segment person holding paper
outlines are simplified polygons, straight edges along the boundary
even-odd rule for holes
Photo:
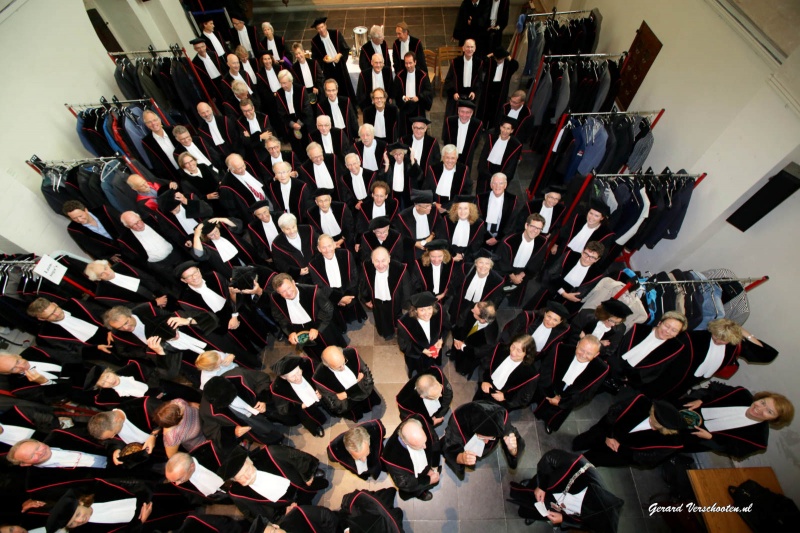
[[[508,411],[499,405],[482,401],[474,401],[457,407],[453,412],[441,441],[442,453],[447,464],[462,481],[467,467],[474,468],[478,460],[492,455],[499,443],[502,447],[509,468],[515,469],[526,444],[519,432],[508,420]]]
[[[620,511],[624,501],[609,491],[596,469],[581,455],[557,449],[553,449],[543,455],[537,466],[537,474],[531,479],[520,482],[511,482],[510,500],[520,505],[519,516],[525,519],[525,524],[529,525],[538,520],[547,520],[563,529],[577,529],[605,533],[617,532]]]

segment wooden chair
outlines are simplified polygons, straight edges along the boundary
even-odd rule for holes
[[[429,49],[425,49],[424,53],[427,66],[427,72],[433,90],[435,91],[435,83],[438,78],[437,73],[439,67],[437,57],[437,53],[434,51]]]
[[[438,47],[436,69],[436,76],[440,81],[439,92],[439,96],[442,97],[442,94],[445,76],[444,77],[441,71],[441,67],[442,63],[446,63],[449,70],[449,65],[451,60],[463,55],[463,51],[461,47],[457,46],[444,46],[439,48]]]

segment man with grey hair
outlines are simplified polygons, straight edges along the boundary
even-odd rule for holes
[[[153,228],[157,223],[152,217],[148,216],[146,221],[137,213],[133,211],[126,211],[120,215],[120,220],[125,229],[120,234],[119,240],[123,256],[127,261],[140,264],[146,264],[147,268],[163,280],[171,280],[173,268],[188,258],[183,249],[175,247]]]
[[[477,204],[480,216],[485,221],[487,231],[485,245],[487,249],[492,250],[508,235],[513,232],[513,221],[518,203],[516,196],[507,191],[508,179],[505,174],[498,172],[491,177],[490,184],[490,190],[477,194]]]
[[[163,123],[159,115],[153,111],[149,110],[143,112],[142,118],[149,131],[142,139],[142,144],[145,150],[150,163],[149,167],[156,175],[165,179],[173,179],[177,174],[178,167],[177,162],[174,156],[175,146],[163,126]]]
[[[157,282],[156,278],[142,270],[122,262],[116,263],[112,266],[107,260],[95,260],[86,266],[84,273],[90,281],[96,282],[95,292],[95,300],[99,303],[110,306],[122,304],[130,306],[145,302],[150,302],[158,307],[165,308],[170,304],[170,308],[175,308],[176,301],[170,299],[166,290]]]
[[[332,154],[325,154],[321,145],[315,142],[311,142],[306,149],[308,160],[304,162],[298,170],[299,178],[309,185],[312,191],[314,191],[319,188],[334,190],[334,196],[337,201],[341,200],[336,184],[337,178],[341,170],[341,162],[337,157]]]
[[[227,496],[223,486],[225,481],[216,474],[221,465],[221,458],[212,441],[208,440],[192,450],[191,454],[183,452],[177,452],[166,462],[165,473],[166,479],[183,493],[189,493],[193,502],[200,504],[221,499]]]
[[[415,415],[402,422],[386,442],[381,460],[398,489],[401,499],[406,500],[413,498],[428,501],[432,499],[430,489],[440,482],[441,462],[439,442],[437,436],[424,420],[419,415]]]
[[[331,461],[339,464],[362,479],[367,481],[371,476],[375,481],[379,478],[383,465],[381,459],[385,434],[385,427],[379,419],[364,422],[350,429],[334,438],[327,448],[328,456]]]
[[[374,25],[369,28],[368,37],[368,42],[361,46],[359,57],[359,67],[362,74],[366,74],[371,69],[373,56],[378,55],[382,58],[385,65],[391,65],[388,48],[385,38],[383,27],[379,25]]]
[[[410,276],[405,265],[391,258],[388,250],[383,247],[376,247],[371,254],[371,261],[365,261],[362,265],[363,272],[360,291],[362,300],[367,308],[373,310],[376,330],[385,340],[391,340],[395,334],[395,325],[400,317],[410,295]]]
[[[283,70],[278,73],[278,80],[282,88],[276,92],[278,121],[286,127],[288,139],[292,146],[292,150],[300,156],[304,152],[308,142],[308,129],[314,116],[307,95],[307,89],[300,84],[295,84],[293,75],[287,70]]]
[[[331,154],[339,158],[343,158],[346,154],[352,150],[352,146],[349,140],[346,136],[343,130],[332,127],[331,117],[324,115],[319,115],[316,119],[316,130],[310,133],[311,141],[317,143],[322,147],[325,154]]]
[[[362,163],[362,167],[370,171],[378,171],[381,164],[383,163],[387,145],[385,140],[376,139],[374,126],[369,123],[364,123],[358,130],[359,139],[353,146],[355,152],[359,157]]]
[[[387,62],[381,54],[377,53],[370,56],[369,64],[371,68],[361,73],[359,79],[357,90],[357,101],[362,110],[369,106],[371,102],[370,97],[373,90],[377,88],[382,88],[388,93],[392,90],[393,78],[393,74]],[[364,61],[363,55],[360,61]]]
[[[274,28],[270,22],[262,22],[261,27],[263,37],[260,42],[261,44],[262,50],[268,51],[273,57],[275,62],[282,61],[283,56],[287,54],[287,50],[284,37],[282,36],[275,35]]]
[[[291,213],[298,219],[302,219],[308,206],[312,204],[313,200],[311,193],[312,186],[300,179],[293,179],[292,174],[297,175],[297,171],[292,170],[291,164],[286,160],[273,164],[274,179],[268,183],[269,199],[272,204],[276,214]]]
[[[396,396],[396,400],[401,414],[401,418],[406,418],[413,415],[419,416],[425,419],[432,428],[442,423],[446,414],[449,410],[453,399],[453,390],[442,369],[432,365],[407,382]]]

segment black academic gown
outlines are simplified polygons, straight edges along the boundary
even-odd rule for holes
[[[332,199],[336,201],[342,201],[346,202],[350,199],[346,197],[342,198],[341,191],[336,189],[337,179],[340,173],[347,170],[342,170],[342,165],[338,157],[332,154],[325,154],[324,159],[324,164],[327,169],[334,187],[334,192]],[[309,159],[302,164],[298,170],[298,179],[302,181],[308,185],[310,189],[312,197],[310,206],[313,205],[313,194],[319,187],[315,174],[313,162]]]
[[[369,224],[373,218],[374,201],[370,196],[364,199],[360,209],[355,209],[354,204],[352,207],[356,226],[357,240],[359,243],[361,236],[369,231]],[[384,201],[386,216],[393,221],[399,212],[399,202],[393,198],[388,198]],[[344,180],[340,180],[340,184],[345,184]]]
[[[605,275],[606,267],[602,260],[594,263],[589,267],[580,285],[576,287],[569,284],[564,281],[565,276],[578,264],[581,258],[581,253],[567,250],[559,259],[542,272],[542,286],[522,308],[527,309],[542,309],[548,301],[553,300],[561,303],[573,314],[578,312],[582,303],[569,301],[558,293],[558,289],[564,289],[565,293],[579,292],[578,298],[583,298],[590,292]]]
[[[326,79],[334,78],[338,84],[340,94],[345,94],[351,98],[355,98],[355,89],[352,85],[347,67],[347,59],[350,52],[350,48],[340,31],[328,28],[328,34],[332,44],[337,53],[343,54],[338,64],[324,62],[323,59],[327,54],[321,37],[317,34],[311,40],[311,48],[313,57],[320,62]]]
[[[370,64],[366,70],[362,69],[359,79],[357,89],[357,102],[360,108],[363,110],[372,105],[371,94],[374,88],[373,79],[373,70]],[[387,104],[392,95],[393,75],[391,69],[390,64],[387,60],[381,72],[381,76],[383,83],[383,87],[387,94]]]
[[[286,300],[275,292],[271,297],[272,315],[283,331],[288,336],[292,333],[297,333],[310,329],[317,329],[319,333],[314,346],[305,345],[304,349],[305,353],[318,360],[326,347],[332,345],[345,346],[341,331],[332,323],[333,315],[333,306],[330,302],[326,288],[317,286],[298,284],[297,287],[301,304],[312,320],[303,324],[295,324],[290,321]]]
[[[314,123],[314,115],[308,99],[309,92],[301,84],[295,83],[293,86],[291,99],[294,112],[291,111],[288,104],[288,96],[285,90],[281,89],[275,93],[277,100],[277,105],[278,121],[286,127],[287,134],[294,153],[298,155],[301,159],[305,159],[305,150],[308,144],[308,137],[310,129]],[[299,138],[294,135],[295,130],[291,127],[293,123],[297,123],[301,125]]]
[[[351,347],[344,348],[345,364],[357,378],[362,373],[364,377],[354,385],[347,389],[339,382],[332,370],[323,364],[318,366],[312,378],[317,389],[322,395],[322,401],[327,410],[337,416],[348,417],[355,421],[359,420],[364,414],[372,410],[381,400],[374,387],[374,379],[369,368],[359,355],[356,349]],[[338,399],[337,395],[343,392],[348,396],[343,400]]]
[[[713,451],[737,458],[742,458],[756,452],[766,450],[769,436],[769,424],[766,420],[752,425],[712,432],[712,439],[706,440],[695,436],[688,432],[683,435],[684,451],[696,453],[707,451]],[[753,402],[753,394],[743,387],[733,386],[714,381],[706,388],[694,389],[686,396],[676,403],[677,408],[682,409],[684,404],[694,400],[702,400],[701,408],[694,410],[702,415],[702,409],[707,408],[730,407],[749,407]],[[703,422],[700,426],[706,429]]]
[[[624,399],[612,405],[606,415],[596,424],[586,432],[573,439],[573,451],[589,449],[584,455],[594,466],[636,466],[644,468],[653,468],[673,454],[681,452],[683,448],[681,435],[664,435],[652,429],[648,429],[631,433],[632,430],[649,417],[653,401],[640,394],[631,399]],[[605,442],[606,438],[616,439],[620,445],[617,452],[612,451]]]
[[[344,203],[339,201],[332,201],[330,205],[329,209],[333,214],[340,229],[340,232],[331,236],[335,242],[343,238],[348,249],[352,249],[355,243],[355,225],[352,212],[348,206]],[[315,205],[307,210],[305,219],[312,228],[320,235],[324,233],[321,221],[321,209]]]
[[[509,183],[514,179],[515,173],[522,154],[522,144],[517,137],[512,134],[509,138],[505,149],[502,156],[501,164],[497,164],[487,161],[499,138],[499,134],[491,131],[487,136],[477,162],[475,164],[478,169],[478,180],[477,193],[483,193],[490,190],[491,177],[497,173],[501,173],[505,174]]]
[[[345,495],[342,501],[341,521],[350,527],[352,531],[359,527],[361,531],[368,531],[372,533],[405,533],[403,526],[403,510],[394,505],[397,490],[393,486],[375,491],[369,491],[360,489]]]
[[[581,337],[581,333],[588,335],[592,334],[598,322],[594,309],[583,309],[573,319],[570,325],[571,331],[569,344],[577,344]],[[620,343],[625,335],[625,324],[623,323],[613,327],[600,338],[601,341],[605,340],[611,343],[607,346],[601,346],[600,353],[603,360],[607,360],[612,354],[616,353]]]
[[[410,200],[411,190],[418,189],[423,177],[423,169],[416,161],[412,164],[408,153],[403,160],[403,173],[402,184],[397,184],[402,187],[402,191],[395,190],[394,176],[395,168],[397,164],[393,156],[389,158],[389,165],[387,169],[384,164],[380,162],[379,175],[379,179],[388,184],[390,189],[390,194],[399,204],[401,210],[413,205]]]
[[[361,46],[359,54],[359,67],[362,73],[368,73],[372,69],[371,62],[373,56],[377,53],[374,48],[372,41],[368,40],[365,44]],[[384,59],[385,67],[383,68],[389,68],[390,62],[388,46],[386,41],[383,41],[380,45],[380,53]]]
[[[448,209],[456,196],[463,195],[471,195],[472,183],[470,177],[470,168],[466,165],[460,162],[461,155],[455,167],[454,174],[448,194],[437,195],[437,188],[441,177],[444,171],[444,163],[440,162],[435,163],[428,167],[425,176],[423,189],[431,190],[434,194],[434,202],[441,204],[444,208]]]
[[[778,351],[760,339],[763,346],[760,346],[744,338],[738,345],[725,345],[725,355],[722,362],[714,375],[721,378],[727,378],[734,374],[739,368],[738,358],[743,358],[751,363],[771,363],[778,355]],[[688,338],[687,346],[692,350],[692,363],[687,377],[680,387],[685,390],[691,388],[705,380],[705,378],[694,376],[695,372],[705,360],[709,346],[712,341],[710,332],[706,330],[692,331],[687,334]]]
[[[199,80],[213,99],[221,99],[222,97],[218,84],[227,72],[228,68],[226,62],[221,60],[213,49],[213,46],[208,46],[206,53],[216,68],[219,74],[216,78],[212,78],[202,59],[197,53],[192,60],[198,75]]]
[[[313,81],[313,87],[304,87],[310,92],[313,88],[317,88],[320,95],[324,97],[324,81],[326,78],[323,71],[322,63],[314,59],[308,58],[306,59]],[[299,62],[295,61],[292,66],[294,73],[294,79],[302,85],[304,84],[302,68]]]
[[[515,231],[523,231],[526,220],[532,214],[540,213],[543,205],[543,197],[541,198],[536,198],[526,203],[523,208],[519,211],[518,215],[514,221],[514,227]],[[561,218],[565,211],[565,207],[564,203],[560,203],[552,208],[552,216],[550,226],[547,233],[542,232],[543,235],[549,235],[559,230],[561,222]]]
[[[592,359],[573,383],[565,387],[563,378],[575,358],[575,346],[571,344],[560,343],[547,353],[540,366],[541,376],[537,386],[534,401],[538,403],[534,413],[537,418],[544,421],[553,431],[557,431],[574,408],[591,400],[595,395],[607,376],[609,371],[607,364],[599,357]],[[559,405],[551,405],[545,397],[553,398],[560,395]]]
[[[457,245],[453,243],[453,237],[458,222],[453,222],[449,216],[444,216],[443,219],[444,224],[442,226],[445,230],[442,237],[450,243],[449,248],[451,255],[455,256],[461,253],[464,261],[473,262],[485,241],[486,229],[486,223],[480,218],[469,225],[469,232],[467,246]]]
[[[352,151],[352,142],[343,130],[331,126],[329,133],[331,137],[331,142],[333,154],[343,162],[344,156]],[[316,129],[310,133],[310,140],[319,144],[325,151],[321,133]]]
[[[517,122],[517,127],[515,131],[515,136],[525,145],[530,139],[532,124],[531,112],[529,107],[523,103],[515,119]],[[498,112],[491,125],[491,126],[495,126],[504,118],[510,116],[511,106],[509,102],[504,102],[500,107]]]
[[[398,121],[399,111],[396,105],[387,102],[384,109],[384,125],[386,134],[383,138],[376,135],[376,140],[380,140],[390,144],[394,142],[399,137],[398,132]],[[363,124],[370,124],[374,126],[377,114],[376,108],[373,105],[369,104],[363,108]],[[380,167],[382,162],[378,161]]]
[[[413,205],[403,210],[402,210],[392,222],[392,227],[400,233],[403,241],[404,255],[407,261],[421,258],[423,251],[416,248],[415,243],[428,236],[417,239],[417,223],[412,210],[416,208]],[[443,231],[441,224],[443,224],[442,217],[434,207],[427,216],[429,231],[437,235],[441,235]]]
[[[467,127],[467,132],[463,148],[458,157],[458,163],[472,168],[473,164],[473,158],[483,126],[483,122],[472,116]],[[459,117],[456,115],[446,117],[443,125],[442,134],[440,138],[443,145],[452,145],[457,146]],[[512,176],[508,176],[509,182]],[[482,155],[481,160],[484,160]]]
[[[261,220],[256,219],[248,224],[248,235],[255,248],[256,252],[261,264],[272,262],[272,254],[271,245],[264,229],[264,226]],[[271,212],[271,216],[270,220],[267,224],[273,226],[277,234],[275,238],[282,233],[277,224],[277,219],[276,214]]]
[[[237,249],[237,254],[225,262],[217,249],[214,239],[202,242],[203,250],[201,254],[196,249],[192,248],[192,252],[196,259],[202,262],[206,262],[210,268],[227,279],[232,277],[233,269],[238,266],[260,264],[259,258],[251,244],[243,238],[243,227],[241,219],[230,218],[232,222],[236,225],[232,227],[223,223],[219,225],[220,235],[231,243]]]
[[[459,276],[460,270],[455,262],[443,262],[440,268],[440,277],[438,291],[434,291],[433,267],[430,265],[424,266],[418,258],[410,267],[412,272],[412,286],[414,294],[425,291],[432,292],[437,296],[446,293],[446,295],[441,301],[445,301],[445,307],[451,301],[451,297],[454,291],[460,286],[461,280]]]
[[[494,80],[499,64],[494,58],[487,59],[485,64],[486,68],[486,72],[484,80],[485,85],[479,105],[478,110],[478,115],[484,123],[488,125],[495,118],[503,103],[507,101],[509,93],[509,88],[512,76],[519,68],[519,64],[517,60],[506,57],[503,63],[503,70],[500,81],[495,82]]]
[[[84,302],[72,298],[59,306],[64,310],[70,313],[75,318],[97,327],[96,333],[84,342],[76,337],[56,322],[38,321],[39,327],[36,338],[38,344],[46,348],[52,348],[58,351],[72,354],[70,360],[79,357],[86,359],[106,358],[106,356],[97,350],[97,346],[107,344],[107,337],[108,331],[103,324],[100,319],[104,309],[96,304],[89,302]]]
[[[507,323],[504,327],[501,338],[502,342],[509,342],[516,336],[524,333],[531,336],[542,323],[543,319],[543,315],[533,311],[522,311],[513,319]],[[544,347],[539,352],[538,359],[553,346],[558,342],[562,342],[569,338],[570,326],[564,321],[552,329]]]
[[[337,97],[337,105],[344,121],[344,132],[349,139],[354,139],[358,138],[358,124],[356,106],[355,100],[346,96],[341,93],[341,85],[340,92]],[[332,107],[333,103],[326,97],[319,99],[314,107],[315,118],[324,115],[330,117],[332,126],[336,126],[333,121]],[[348,76],[348,86],[350,84]]]
[[[242,149],[238,124],[232,119],[226,116],[214,116],[217,126],[223,140],[223,144],[217,145],[214,140],[208,124],[205,120],[200,120],[198,128],[201,137],[211,146],[221,153],[224,158],[233,153],[242,153]]]
[[[258,516],[262,515],[273,521],[284,515],[287,507],[294,502],[302,505],[310,503],[320,488],[318,483],[314,483],[310,486],[305,483],[313,476],[320,461],[309,454],[297,449],[279,445],[269,445],[250,453],[251,459],[258,470],[285,478],[290,481],[290,485],[285,494],[276,502],[270,501],[250,487],[246,487],[234,482],[229,491],[229,495],[236,505],[248,519],[253,520]]]
[[[581,230],[586,223],[586,213],[582,212],[574,215],[561,228],[558,233],[553,236],[550,246],[556,244],[560,247],[557,253],[563,253],[569,243]],[[587,242],[595,241],[604,244],[607,250],[612,245],[615,234],[605,223],[601,222],[599,226],[593,231]],[[607,261],[614,258],[605,257],[599,262]],[[551,233],[554,228],[551,227]]]
[[[460,98],[468,98],[470,93],[474,93],[475,97],[472,101],[477,105],[480,101],[483,86],[482,79],[484,68],[484,62],[477,53],[473,55],[472,75],[469,87],[464,84],[464,59],[463,55],[451,60],[448,72],[444,81],[443,89],[447,99],[445,117],[449,117],[457,115],[457,103],[453,98],[454,94],[459,94]]]
[[[487,240],[493,236],[499,241],[501,241],[513,232],[513,224],[515,215],[517,211],[517,207],[522,203],[518,201],[517,196],[506,191],[503,194],[503,205],[499,225],[494,221],[487,221],[487,235],[485,236]],[[488,208],[490,196],[494,194],[491,190],[477,195],[476,203],[481,217],[485,220],[488,214]],[[488,250],[492,248],[487,245]]]
[[[472,401],[483,401],[498,404],[508,410],[520,409],[529,405],[533,399],[538,383],[540,375],[539,370],[534,365],[523,362],[512,371],[503,387],[498,390],[493,384],[492,375],[503,362],[510,357],[509,346],[500,344],[495,347],[481,381],[490,383],[494,389],[504,394],[505,398],[502,402],[498,402],[488,394],[484,393],[479,385]]]
[[[423,139],[423,146],[421,156],[417,162],[424,175],[427,171],[428,167],[441,161],[441,156],[439,144],[436,138],[434,138],[426,133]],[[407,146],[411,147],[414,140],[413,133],[401,136],[400,141]]]
[[[466,472],[465,465],[457,463],[457,456],[464,451],[464,446],[477,433],[484,436],[495,437],[485,448],[481,458],[491,456],[497,446],[501,446],[510,469],[516,469],[518,461],[524,450],[525,443],[517,429],[509,422],[507,410],[497,404],[480,401],[473,401],[457,407],[453,412],[441,441],[442,451],[446,462],[459,479],[463,480]],[[516,437],[517,443],[517,454],[512,456],[503,438],[513,433]]]
[[[537,474],[533,479],[520,483],[512,481],[510,495],[512,501],[520,505],[519,514],[523,518],[543,520],[544,519],[534,506],[536,501],[535,488],[545,491],[545,505],[549,511],[558,502],[555,495],[564,493],[571,480],[589,461],[581,455],[554,448],[542,456],[537,466]],[[616,533],[621,511],[624,501],[609,491],[596,469],[591,467],[576,478],[569,490],[569,494],[578,494],[585,491],[579,515],[561,513],[563,518],[561,525],[563,529],[573,529],[604,533]]]
[[[121,250],[117,241],[119,235],[119,231],[116,226],[119,216],[115,210],[109,206],[102,206],[95,208],[91,208],[90,212],[102,225],[112,238],[111,240],[96,233],[75,222],[70,222],[67,228],[68,234],[73,240],[86,254],[95,259],[110,259],[112,256],[121,254]]]
[[[419,39],[410,35],[408,36],[409,42],[408,52],[413,52],[416,58],[416,68],[424,72],[427,72],[428,68],[424,52],[425,50],[424,46],[420,39]],[[398,38],[393,43],[392,51],[393,63],[395,74],[399,74],[404,68],[404,58],[401,52],[401,44]],[[389,65],[388,61],[385,65]]]
[[[178,171],[173,164],[174,157],[171,153],[167,155],[156,140],[153,132],[150,131],[141,139],[142,145],[147,154],[151,164],[150,169],[156,177],[167,180],[177,179],[178,175]],[[173,146],[179,144],[168,132],[165,125],[164,132],[168,139],[172,142]]]
[[[403,315],[397,323],[399,349],[403,352],[409,376],[419,373],[433,366],[442,366],[442,353],[444,346],[438,351],[436,357],[432,357],[423,353],[423,350],[429,349],[440,340],[444,343],[451,329],[451,325],[442,305],[437,302],[434,307],[434,314],[430,320],[430,338],[427,337],[418,319],[407,314]]]
[[[375,158],[378,168],[374,171],[379,171],[383,165],[383,158],[384,154],[387,154],[387,142],[376,138],[372,141],[376,144],[375,149]],[[365,147],[362,141],[358,139],[353,145],[353,152],[358,155],[363,167],[364,159]]]
[[[411,416],[420,422],[428,438],[425,450],[425,454],[428,460],[428,468],[419,474],[415,474],[413,463],[405,445],[401,441],[397,430],[387,439],[381,459],[387,472],[398,489],[401,499],[406,500],[416,497],[432,487],[428,473],[434,470],[441,471],[441,465],[440,443],[432,427],[428,425],[425,419],[416,415]]]
[[[297,218],[299,223],[302,223],[307,207],[313,204],[312,189],[313,187],[301,179],[292,178],[290,182],[289,201],[288,206],[284,201],[280,183],[276,180],[271,181],[264,190],[268,192],[269,199],[272,203],[278,216],[284,213],[291,213]]]
[[[29,381],[24,374],[9,374],[5,376],[5,384],[2,388],[3,392],[10,393],[14,397],[24,400],[49,405],[69,399],[78,403],[86,403],[87,397],[83,390],[83,383],[86,371],[84,366],[75,354],[43,346],[30,346],[21,352],[20,356],[30,362],[38,362],[58,365],[62,367],[54,383],[44,384]]]
[[[359,475],[357,472],[357,467],[353,458],[345,447],[343,440],[344,432],[332,440],[327,449],[327,453],[330,461],[338,463],[352,473],[357,475],[364,480],[372,479],[377,480],[383,468],[380,458],[383,452],[383,443],[386,435],[386,431],[383,424],[380,420],[376,419],[363,422],[356,425],[364,428],[368,432],[370,439],[369,447],[370,451],[366,461],[368,469]]]
[[[371,261],[365,261],[362,265],[362,274],[360,292],[362,301],[373,303],[373,313],[378,334],[384,337],[394,334],[396,324],[410,296],[410,276],[407,270],[407,266],[395,260],[391,260],[389,267],[388,284],[392,299],[388,302],[380,301],[375,298],[375,288],[376,270]]]
[[[462,261],[460,265],[455,266],[459,271],[459,277],[464,280],[460,287],[454,287],[453,299],[450,308],[450,315],[451,319],[456,327],[462,325],[470,314],[475,303],[465,300],[465,296],[470,285],[473,279],[477,274],[472,263],[467,263]],[[497,306],[499,306],[505,295],[502,288],[505,283],[505,277],[493,270],[491,270],[488,275],[479,301],[491,301]]]
[[[284,423],[290,425],[302,424],[309,432],[314,433],[325,424],[327,417],[322,409],[322,400],[309,406],[303,407],[303,402],[294,390],[289,382],[279,376],[272,384],[271,388],[278,416],[284,417]],[[313,377],[315,370],[315,363],[310,357],[303,357],[300,366],[304,378],[313,388],[314,384]]]
[[[496,267],[499,272],[506,275],[513,273],[515,274],[523,272],[525,273],[521,287],[523,294],[525,287],[529,281],[538,277],[543,265],[545,257],[547,253],[546,238],[540,235],[534,238],[534,248],[527,262],[524,267],[514,267],[514,261],[519,250],[520,244],[524,238],[522,233],[515,233],[508,236],[499,243],[496,252],[498,256]]]
[[[274,164],[270,155],[266,150],[255,153],[257,154],[258,160],[258,167],[267,185],[271,185],[275,179],[275,173],[273,167]],[[296,171],[302,163],[301,159],[291,150],[280,150],[280,160],[289,163],[292,171]]]
[[[301,243],[301,251],[294,247],[283,233],[279,234],[273,241],[272,252],[275,271],[290,274],[296,281],[309,279],[307,276],[301,276],[300,272],[302,268],[306,268],[313,256],[317,253],[316,248],[318,236],[311,226],[304,225],[298,225],[298,233]]]
[[[391,258],[395,261],[405,263],[405,249],[403,245],[403,240],[399,232],[390,228],[387,238],[382,243],[378,240],[373,231],[365,230],[361,236],[358,257],[361,263],[370,262],[372,251],[378,247],[384,247],[389,253]]]
[[[453,399],[453,390],[442,369],[436,366],[431,366],[408,381],[398,393],[396,399],[400,413],[401,418],[404,419],[414,415],[424,418],[431,427],[435,426],[433,418],[443,418],[449,410]],[[442,387],[442,396],[439,398],[440,406],[435,412],[430,414],[422,398],[415,388],[417,380],[424,375],[431,375]]]
[[[337,187],[342,197],[347,198],[346,203],[356,219],[361,215],[361,211],[356,209],[356,205],[360,201],[365,203],[373,201],[370,195],[371,185],[376,181],[378,174],[377,172],[367,170],[362,168],[361,172],[361,176],[367,196],[360,200],[357,198],[353,183],[354,178],[352,173],[347,170],[340,173],[337,180]],[[359,234],[367,229],[370,218],[364,230],[359,231]],[[392,217],[392,213],[387,210],[387,216]],[[386,201],[392,200],[387,197]]]
[[[453,327],[453,339],[465,342],[462,351],[452,348],[450,352],[450,358],[454,359],[456,371],[470,379],[476,368],[487,369],[492,354],[499,341],[500,334],[499,325],[495,319],[485,327],[469,335],[476,321],[466,319],[461,326]]]
[[[399,109],[398,128],[399,135],[408,135],[412,134],[410,118],[418,116],[427,117],[427,113],[431,110],[434,94],[430,79],[426,71],[418,67],[419,63],[414,72],[414,78],[415,94],[419,101],[415,102],[411,100],[406,101],[402,98],[406,95],[406,90],[408,74],[404,68],[400,70],[394,80],[390,95]]]
[[[223,454],[223,450],[219,449],[211,440],[207,440],[190,451],[190,455],[202,466],[212,472],[216,473],[222,465],[225,458]],[[173,484],[176,490],[191,502],[197,505],[211,504],[218,500],[213,494],[207,497],[192,483],[191,479],[179,485]]]
[[[341,248],[335,251],[335,258],[338,264],[341,281],[341,287],[331,287],[325,264],[325,257],[321,254],[316,254],[308,264],[310,276],[314,285],[327,287],[329,291],[329,299],[336,311],[334,321],[341,330],[345,332],[347,323],[355,321],[363,322],[367,317],[358,299],[359,270],[355,255],[347,249]],[[346,296],[356,297],[347,306],[339,306],[339,301]]]
[[[268,196],[268,187],[264,185],[265,181],[257,171],[247,162],[245,162],[248,173],[262,184],[262,191],[258,196],[246,185],[230,172],[227,172],[220,185],[219,190],[220,202],[226,214],[230,217],[238,218],[240,220],[249,220],[251,214],[249,208],[255,203],[264,199]],[[254,189],[258,192],[258,188]]]
[[[258,371],[237,367],[225,372],[222,376],[236,388],[237,396],[252,407],[259,402],[267,404],[267,412],[247,417],[235,411],[229,406],[222,408],[214,407],[204,393],[199,406],[200,418],[203,434],[210,439],[219,450],[225,451],[238,444],[241,439],[247,439],[262,444],[279,443],[283,438],[283,433],[271,422],[270,413],[275,409],[271,389],[271,381],[268,374]],[[234,430],[239,426],[248,426],[252,428],[241,437],[236,437]]]

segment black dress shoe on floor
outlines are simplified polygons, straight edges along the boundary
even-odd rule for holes
[[[315,437],[324,437],[324,429],[320,426],[315,429],[313,433]]]
[[[427,491],[422,492],[417,498],[422,501],[430,501],[433,497],[431,492],[426,490]]]
[[[326,473],[322,470],[323,469],[317,468],[314,474],[314,477],[317,478],[324,478],[326,477]]]
[[[535,523],[537,521],[534,519],[530,518],[526,518],[524,521],[525,525],[531,525]]]
[[[547,424],[545,424],[545,430],[548,435],[552,434],[552,430],[550,426]]]

